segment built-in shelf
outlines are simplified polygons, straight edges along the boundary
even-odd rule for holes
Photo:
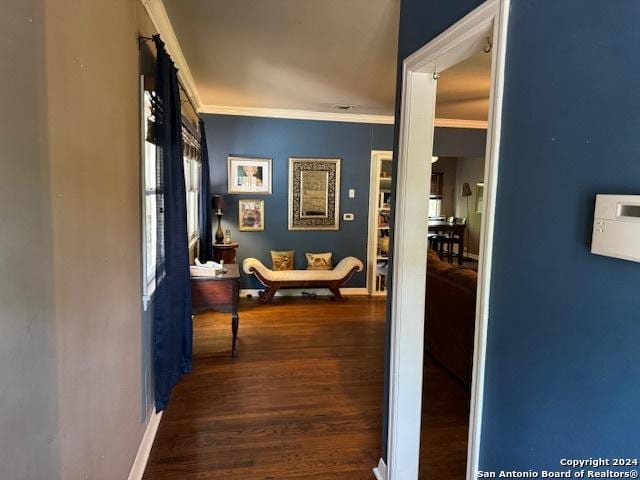
[[[370,239],[370,244],[373,248],[370,251],[370,262],[375,266],[370,269],[370,282],[374,293],[383,293],[386,289],[387,272],[385,268],[377,269],[374,263],[382,263],[381,267],[389,261],[388,255],[390,228],[390,204],[393,185],[392,178],[392,152],[385,152],[384,154],[376,153],[372,154],[373,165],[371,178],[372,198],[377,198],[376,203],[372,202],[371,209],[372,221],[376,222],[371,225],[370,234],[376,237]]]

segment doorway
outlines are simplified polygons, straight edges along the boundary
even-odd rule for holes
[[[469,424],[469,443],[466,474],[468,480],[477,478],[479,447],[482,412],[482,402],[494,215],[497,180],[504,67],[508,11],[508,0],[489,0],[426,45],[404,61],[396,189],[391,306],[391,325],[387,463],[382,462],[375,473],[390,480],[417,479],[419,470],[424,338],[424,322],[427,263],[427,239],[429,206],[425,199],[431,175],[431,163],[424,160],[432,158],[437,82],[440,73],[465,60],[485,46],[488,38],[493,49],[486,153],[480,238],[475,329]]]
[[[375,150],[371,152],[370,193],[369,202],[367,280],[368,294],[376,296],[383,296],[387,294],[387,280],[389,272],[390,223],[392,176],[392,167],[393,151],[385,151]]]
[[[431,161],[431,175],[429,201],[428,251],[425,299],[424,328],[423,393],[419,479],[458,480],[465,477],[468,448],[468,434],[476,310],[482,192],[481,186],[484,182],[486,141],[477,142],[473,150],[469,148],[470,139],[483,138],[486,129],[477,133],[464,130],[459,135],[457,150],[449,150],[447,156],[434,156]],[[437,80],[436,103],[436,116],[464,122],[472,121],[487,124],[489,102],[492,49],[488,39],[482,49],[463,61],[441,72]],[[440,151],[437,135],[434,154]]]

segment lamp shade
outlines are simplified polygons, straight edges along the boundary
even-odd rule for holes
[[[220,211],[224,209],[226,205],[225,199],[223,195],[213,195],[212,198],[212,206],[214,210],[220,210]]]
[[[462,197],[468,197],[472,196],[472,191],[469,183],[464,182],[462,186]]]

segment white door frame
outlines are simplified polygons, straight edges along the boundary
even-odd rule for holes
[[[476,316],[467,471],[467,480],[475,480],[478,469],[482,415],[486,343],[498,165],[509,0],[488,0],[404,61],[396,192],[393,263],[393,285],[391,303],[391,330],[389,416],[387,465],[382,464],[374,470],[377,477],[389,480],[414,480],[418,478],[420,448],[424,315],[425,308],[428,195],[431,162],[427,161],[432,155],[437,76],[433,75],[464,60],[484,46],[488,35],[493,37],[492,77],[486,151],[484,213],[482,217]]]
[[[379,292],[375,291],[376,281],[377,250],[378,220],[378,209],[380,184],[379,179],[382,161],[387,159],[391,160],[393,156],[393,152],[384,150],[372,150],[371,155],[369,205],[368,230],[367,269],[367,287],[369,295],[386,295],[386,292]]]

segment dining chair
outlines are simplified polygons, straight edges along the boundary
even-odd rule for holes
[[[454,245],[457,245],[457,248],[460,249],[462,240],[461,236],[454,232],[450,232],[441,240],[439,240],[441,252],[439,251],[441,258],[446,256],[448,263],[453,263],[454,253]],[[466,226],[467,222],[467,218],[455,217],[449,217],[447,222],[456,225],[461,225]],[[464,235],[463,231],[462,235]]]

